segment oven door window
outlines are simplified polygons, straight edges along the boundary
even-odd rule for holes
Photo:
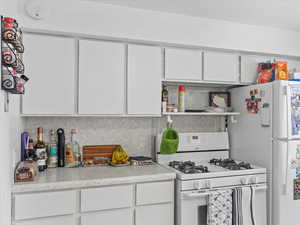
[[[183,194],[182,198],[178,203],[179,208],[178,217],[179,222],[178,225],[207,225],[207,200],[208,196],[199,196],[187,197]]]

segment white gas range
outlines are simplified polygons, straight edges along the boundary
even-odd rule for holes
[[[161,134],[156,137],[157,162],[172,170],[177,173],[176,184],[176,225],[208,225],[207,218],[210,194],[223,190],[231,190],[242,187],[249,187],[254,193],[251,199],[251,209],[249,208],[249,217],[251,214],[251,223],[247,224],[247,220],[245,217],[244,225],[267,225],[266,204],[266,169],[245,162],[233,160],[229,158],[229,140],[227,132],[216,132],[212,133],[179,133],[179,147],[176,154],[165,155],[159,153],[161,138]],[[247,213],[247,209],[245,209],[244,215]]]

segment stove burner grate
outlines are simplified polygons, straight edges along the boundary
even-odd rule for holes
[[[210,164],[214,164],[214,165],[223,167],[224,168],[231,170],[240,170],[249,169],[253,169],[250,163],[242,162],[238,163],[234,160],[229,158],[227,159],[216,159],[214,158],[209,161]]]
[[[178,170],[186,174],[203,173],[208,173],[209,171],[207,167],[202,165],[196,165],[196,163],[191,161],[171,161],[170,163],[169,161],[169,166]]]

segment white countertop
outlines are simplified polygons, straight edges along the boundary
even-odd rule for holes
[[[157,164],[152,165],[142,166],[111,167],[111,166],[90,167],[80,168],[59,168],[49,169],[46,171],[39,174],[33,182],[15,183],[12,187],[12,192],[15,193],[34,192],[39,191],[49,191],[65,189],[70,189],[90,187],[109,185],[122,184],[157,181],[175,179],[176,175],[175,173]]]

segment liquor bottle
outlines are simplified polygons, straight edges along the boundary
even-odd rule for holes
[[[65,166],[68,167],[79,167],[81,164],[81,154],[80,147],[76,139],[77,130],[76,129],[72,129],[71,132],[71,142],[66,145]]]
[[[35,148],[34,147],[34,142],[32,138],[29,138],[28,149],[27,148],[28,154],[28,159],[30,160],[37,161],[37,157]]]
[[[44,128],[41,127],[37,128],[37,141],[35,147],[35,151],[36,151],[38,167],[40,172],[41,172],[47,169],[47,157],[46,146],[44,142],[43,135],[43,129]]]
[[[56,137],[54,130],[50,130],[50,142],[48,146],[48,167],[50,168],[54,168],[58,166],[58,151]]]
[[[65,165],[65,137],[64,130],[61,128],[60,127],[57,131],[57,135],[58,139],[57,143],[58,151],[58,167],[64,167]]]
[[[166,85],[163,85],[162,96],[162,112],[166,112],[167,111],[168,99],[168,90]]]

